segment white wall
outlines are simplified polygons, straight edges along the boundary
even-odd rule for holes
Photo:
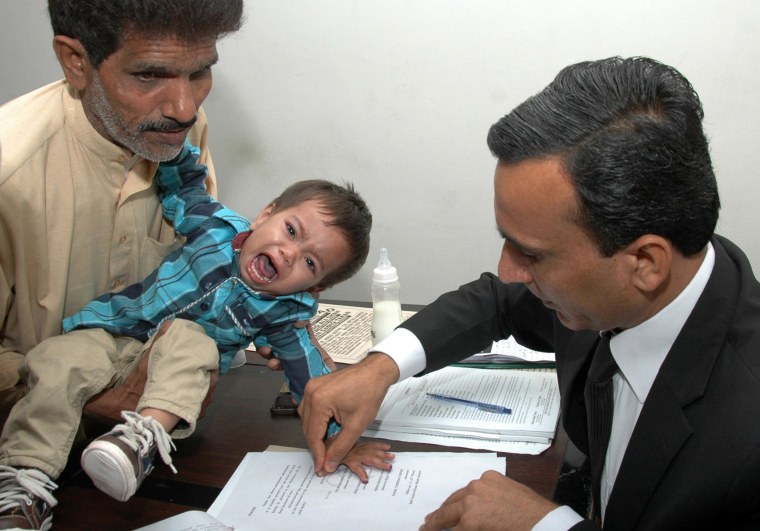
[[[371,205],[375,219],[371,255],[360,275],[327,293],[327,297],[368,301],[371,270],[380,247],[386,246],[401,275],[403,302],[422,304],[496,266],[500,247],[492,212],[492,175],[494,163],[484,141],[488,127],[527,97],[543,88],[563,66],[577,61],[617,55],[648,55],[679,68],[692,82],[702,98],[723,204],[719,231],[745,248],[757,271],[760,267],[759,213],[760,191],[754,183],[760,167],[760,5],[754,0],[719,2],[712,0],[566,1],[454,0],[247,0],[247,23],[242,31],[220,43],[221,62],[215,69],[215,87],[206,104],[212,127],[212,144],[222,199],[239,211],[253,215],[291,181],[314,177],[353,181]],[[51,34],[43,0],[3,0],[0,9],[1,72],[0,103],[60,76],[50,46]]]

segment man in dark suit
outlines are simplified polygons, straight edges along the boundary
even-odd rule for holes
[[[556,352],[564,428],[573,442],[591,457],[595,503],[589,520],[544,498],[494,470],[449,496],[420,529],[584,529],[603,523],[604,530],[760,529],[760,423],[756,422],[760,393],[760,287],[742,250],[714,233],[720,202],[702,124],[702,106],[690,83],[675,69],[647,58],[613,58],[569,66],[543,91],[530,98],[490,128],[487,144],[498,159],[494,181],[496,222],[504,241],[497,277],[489,274],[442,297],[402,325],[361,363],[310,383],[301,407],[305,433],[319,473],[330,472],[375,415],[387,387],[399,379],[443,367],[511,334],[529,348]],[[603,359],[611,359],[610,436],[601,437],[600,402],[589,388]],[[321,440],[331,416],[344,426],[341,435],[326,448]]]

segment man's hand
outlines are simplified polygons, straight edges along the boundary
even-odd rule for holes
[[[349,452],[368,425],[373,421],[389,387],[397,381],[399,374],[398,367],[390,357],[381,353],[372,353],[359,363],[324,376],[310,379],[306,386],[304,396],[299,408],[305,437],[314,457],[315,471],[320,476],[334,472]],[[329,448],[326,448],[324,440],[329,420],[334,417],[342,427],[341,431],[331,439]]]
[[[328,367],[333,371],[337,370],[337,366],[333,360],[329,355],[322,347],[319,343],[315,335],[311,326],[310,321],[299,321],[294,324],[298,328],[306,327],[312,343],[318,350],[321,354],[323,360]],[[282,370],[282,368],[279,360],[274,357],[271,347],[257,347],[256,352],[267,360],[267,367],[271,370]]]
[[[498,472],[492,470],[484,473],[480,479],[472,481],[465,487],[455,492],[444,501],[440,508],[426,516],[424,524],[420,527],[420,531],[438,531],[449,528],[465,531],[470,530],[497,531],[528,531],[546,515],[558,506],[544,498],[528,487],[505,476]]]

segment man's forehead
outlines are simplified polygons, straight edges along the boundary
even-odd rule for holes
[[[516,163],[498,162],[494,173],[494,184],[497,197],[497,201],[513,201],[517,203],[525,203],[526,207],[543,211],[548,206],[556,206],[567,212],[576,208],[578,204],[578,195],[573,178],[566,171],[563,162],[557,157],[542,159],[530,159]]]
[[[212,65],[218,61],[218,54],[216,48],[216,38],[200,39],[191,41],[171,35],[149,35],[142,33],[131,33],[121,38],[119,49],[113,54],[119,57],[121,62],[141,62],[147,64],[163,65],[168,66],[175,65],[185,67],[197,65]]]
[[[499,163],[496,168],[494,184],[495,202],[494,203],[497,227],[502,237],[518,247],[535,251],[541,250],[546,242],[552,241],[557,233],[570,229],[567,225],[571,225],[576,229],[580,228],[577,221],[577,194],[570,178],[558,160],[535,159],[513,164]]]

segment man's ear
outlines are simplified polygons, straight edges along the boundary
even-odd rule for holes
[[[54,51],[63,70],[65,76],[69,84],[78,91],[82,91],[88,86],[90,78],[91,67],[88,56],[80,40],[61,35],[56,35],[53,40],[53,45]]]
[[[271,203],[265,207],[259,214],[256,218],[251,225],[251,230],[255,230],[259,225],[273,214],[275,205]]]
[[[632,282],[634,286],[643,292],[652,293],[661,288],[670,277],[673,257],[673,250],[669,240],[657,235],[647,234],[639,238],[627,246],[624,252],[630,257],[633,265],[632,274]]]

